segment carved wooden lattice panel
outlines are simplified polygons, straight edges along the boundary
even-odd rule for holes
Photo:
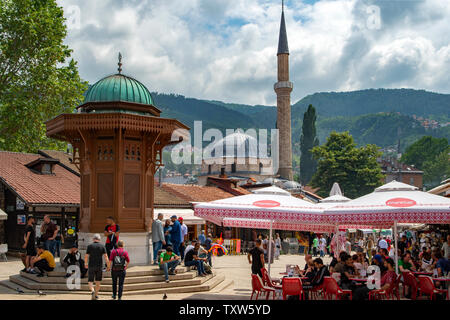
[[[113,161],[114,159],[114,145],[112,140],[110,141],[98,141],[97,144],[97,160],[100,161]]]
[[[141,155],[141,144],[140,142],[136,142],[126,141],[125,144],[125,150],[124,159],[128,161],[141,161],[142,156]]]

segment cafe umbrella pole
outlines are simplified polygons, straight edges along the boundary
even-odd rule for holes
[[[268,251],[269,249],[268,256],[268,271],[270,277],[270,271],[272,255],[272,234],[273,220],[270,220],[270,227],[269,238],[269,242]]]
[[[394,250],[395,266],[395,270],[397,275],[399,274],[398,267],[398,244],[397,227],[397,222],[395,219],[394,224],[394,243],[395,247]]]

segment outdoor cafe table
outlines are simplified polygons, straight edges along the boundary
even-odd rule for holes
[[[416,276],[423,275],[430,276],[434,273],[430,272],[420,272],[412,271],[412,273]]]

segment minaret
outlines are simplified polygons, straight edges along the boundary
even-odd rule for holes
[[[277,127],[279,131],[279,169],[278,173],[283,179],[293,180],[292,161],[291,127],[291,115],[290,94],[293,88],[293,83],[289,81],[289,53],[286,29],[284,14],[284,2],[283,0],[279,39],[277,56],[278,62],[278,82],[274,84],[274,89],[277,95]]]

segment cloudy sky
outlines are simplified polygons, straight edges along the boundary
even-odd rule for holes
[[[123,56],[123,72],[140,80],[152,91],[181,94],[190,97],[219,100],[237,103],[275,105],[273,85],[276,80],[276,55],[282,0],[57,0],[64,8],[68,22],[69,32],[66,42],[74,50],[73,55],[78,62],[81,76],[92,83],[117,70],[117,57],[119,50]],[[291,67],[291,80],[294,84],[292,99],[293,103],[310,93],[327,91],[345,91],[369,88],[415,88],[450,94],[450,0],[285,0],[285,9]]]

